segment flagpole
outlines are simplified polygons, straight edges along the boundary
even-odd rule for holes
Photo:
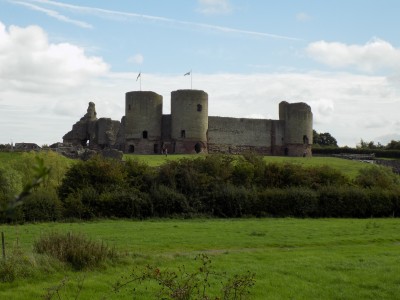
[[[141,79],[142,75],[141,77],[141,71],[140,71],[136,79],[136,83],[139,78],[140,82],[139,80],[140,87],[140,92],[142,90],[141,85]]]

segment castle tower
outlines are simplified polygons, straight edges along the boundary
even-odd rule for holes
[[[161,131],[162,109],[163,99],[161,95],[150,91],[133,91],[126,93],[125,104],[125,138],[126,140],[125,151],[129,153],[136,153],[147,154],[160,153],[161,145]]]
[[[285,122],[284,129],[284,154],[290,156],[312,156],[311,148],[313,137],[313,117],[310,106],[305,103],[294,103],[290,104],[284,101],[279,104],[279,119]]]
[[[173,152],[178,153],[192,153],[207,152],[207,141],[208,119],[208,94],[200,90],[179,90],[171,92],[171,137],[174,142],[174,147]]]

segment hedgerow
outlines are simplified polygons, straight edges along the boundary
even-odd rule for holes
[[[240,157],[221,155],[200,156],[194,159],[172,160],[157,168],[153,168],[134,160],[122,162],[97,156],[87,161],[80,161],[71,165],[56,189],[51,186],[43,187],[34,191],[15,212],[13,221],[49,221],[67,218],[89,219],[96,218],[115,218],[188,217],[197,215],[232,218],[247,216],[300,217],[354,217],[358,218],[400,216],[400,181],[398,176],[385,167],[371,166],[362,169],[355,179],[351,180],[341,172],[328,166],[308,167],[291,163],[265,163],[260,155],[247,154]],[[4,205],[5,192],[1,193]],[[3,216],[2,222],[9,220]]]

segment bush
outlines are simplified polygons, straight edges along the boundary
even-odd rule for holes
[[[318,166],[307,169],[307,186],[313,188],[317,189],[323,186],[342,186],[349,185],[351,181],[348,177],[346,177],[342,172],[324,164],[323,166]]]
[[[63,234],[54,232],[46,235],[41,236],[38,240],[34,242],[34,251],[40,254],[46,254],[70,265],[73,269],[78,270],[87,269],[97,267],[108,261],[115,261],[118,257],[118,256],[115,250],[109,247],[102,242],[96,242],[89,239],[82,234],[70,233]]]
[[[137,291],[137,283],[141,283],[151,281],[156,283],[159,289],[155,294],[156,299],[186,300],[189,299],[219,299],[232,300],[247,299],[250,293],[250,289],[255,285],[255,274],[248,271],[242,274],[236,274],[229,276],[225,273],[221,273],[214,270],[211,260],[206,254],[199,254],[196,258],[198,265],[191,273],[185,266],[181,266],[178,271],[162,270],[156,267],[148,266],[141,272],[134,272],[130,274],[129,279],[124,279],[122,282],[118,281],[114,286],[114,291],[117,292],[135,283],[132,291],[134,296]],[[211,296],[217,292],[218,296]],[[210,290],[214,292],[211,295]]]
[[[266,165],[264,172],[264,177],[263,186],[270,188],[284,188],[296,186],[306,186],[308,181],[308,176],[304,167],[300,165],[289,163],[280,164],[276,163],[272,163]]]
[[[126,173],[126,180],[129,186],[139,190],[143,192],[149,192],[153,185],[155,179],[155,175],[154,168],[150,167],[146,164],[137,160],[128,159],[124,165],[124,169]]]
[[[155,214],[160,217],[166,217],[177,214],[187,214],[191,212],[191,208],[189,206],[187,199],[184,195],[173,189],[164,185],[160,185],[153,188],[151,192],[151,197],[153,204]]]
[[[247,189],[243,187],[237,186],[230,184],[220,184],[214,186],[213,190],[207,195],[204,206],[205,212],[213,215],[219,217],[240,217],[244,215],[251,214],[250,208],[253,198],[256,197],[256,193],[252,190]]]
[[[318,215],[318,194],[314,191],[308,188],[296,187],[292,188],[284,189],[267,189],[259,193],[257,202],[254,208],[254,212],[257,216],[261,216],[265,215],[281,217],[287,217],[291,216],[296,217],[313,217]]]
[[[323,217],[347,217],[360,218],[369,217],[370,209],[369,200],[369,196],[366,190],[358,187],[324,187],[319,190],[319,199],[320,215]]]
[[[232,177],[232,182],[234,185],[241,186],[249,187],[253,185],[254,181],[255,173],[255,168],[253,164],[245,160],[241,159],[239,159],[233,168]]]
[[[145,218],[153,216],[153,207],[148,194],[143,193],[136,189],[132,188],[128,189],[118,189],[111,191],[106,191],[99,195],[98,203],[96,206],[96,210],[95,212],[98,217],[106,217],[129,218]]]
[[[122,162],[116,160],[104,158],[98,155],[87,161],[80,161],[73,165],[66,173],[58,190],[59,197],[62,201],[67,198],[69,194],[82,189],[89,188],[95,189],[98,193],[126,185],[126,172],[124,169]]]
[[[24,221],[32,222],[41,221],[55,221],[61,219],[63,215],[63,207],[61,201],[58,199],[57,194],[53,189],[48,190],[41,188],[26,197],[22,205],[22,210],[24,217]]]
[[[368,191],[369,199],[369,211],[368,215],[372,217],[386,217],[390,216],[394,214],[394,205],[393,196],[397,195],[399,191],[392,191],[384,190],[377,188],[375,188]]]
[[[358,176],[354,179],[356,185],[366,188],[372,188],[374,187],[384,189],[390,189],[398,187],[400,184],[400,177],[394,173],[389,168],[382,166],[374,166],[376,165],[364,168],[360,170]]]

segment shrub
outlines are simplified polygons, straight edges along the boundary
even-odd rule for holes
[[[320,215],[323,217],[349,217],[358,218],[369,217],[370,208],[369,203],[369,196],[366,190],[358,187],[324,187],[319,190],[319,199]]]
[[[64,216],[68,218],[91,219],[99,216],[99,199],[100,195],[94,187],[90,186],[86,186],[71,192],[66,199],[62,200],[64,208]]]
[[[374,166],[376,165],[364,168],[360,170],[358,175],[354,180],[357,185],[366,188],[370,188],[375,187],[385,189],[389,189],[399,187],[400,183],[400,177],[394,173],[389,168],[382,166]]]
[[[233,168],[232,177],[232,183],[235,185],[249,187],[254,184],[253,183],[255,174],[255,168],[253,164],[243,159],[239,159],[236,163]]]
[[[58,190],[59,197],[62,201],[72,192],[89,187],[94,189],[99,193],[105,190],[109,190],[113,188],[126,185],[126,173],[121,162],[113,159],[109,159],[99,156],[95,156],[87,161],[80,161],[73,165],[66,173]]]
[[[182,159],[178,161],[171,161],[161,166],[159,172],[157,179],[157,183],[174,189],[185,195],[198,195],[209,189],[209,185],[213,182],[213,177],[204,172],[202,164],[205,160],[202,158],[198,158],[196,159]]]
[[[191,210],[188,202],[186,196],[171,188],[163,185],[159,185],[154,187],[150,194],[153,204],[155,214],[161,217],[167,217],[176,214],[188,214]]]
[[[22,153],[18,159],[13,161],[12,166],[15,170],[21,174],[22,178],[22,183],[25,185],[31,182],[35,175],[35,171],[34,167],[37,163],[38,159],[43,161],[44,165],[50,169],[49,175],[44,179],[43,184],[47,189],[56,189],[60,183],[66,172],[71,163],[68,159],[61,155],[55,152],[51,151],[45,151],[35,152],[26,152]]]
[[[350,184],[350,179],[341,172],[331,167],[326,165],[321,165],[323,166],[318,166],[307,169],[307,182],[308,182],[307,186],[317,189],[323,186],[342,186]]]
[[[149,195],[141,192],[139,190],[132,188],[128,189],[120,189],[122,188],[110,191],[106,191],[99,195],[98,203],[96,206],[96,215],[100,217],[108,217],[131,218],[145,218],[153,216],[153,207]]]
[[[263,186],[271,188],[283,188],[295,186],[305,186],[308,179],[305,169],[300,165],[289,163],[280,164],[276,163],[272,163],[265,166],[264,175]]]
[[[26,197],[22,205],[22,209],[24,216],[24,220],[29,222],[42,221],[55,221],[61,219],[63,214],[63,207],[61,201],[58,199],[56,191],[52,189],[48,190],[43,188],[38,189],[40,190],[35,191],[31,194]]]
[[[216,299],[235,300],[246,299],[255,283],[255,273],[248,272],[241,274],[235,274],[229,277],[226,273],[216,272],[213,268],[211,260],[206,254],[199,254],[196,258],[200,265],[191,272],[184,266],[180,267],[178,271],[160,270],[160,268],[150,266],[146,266],[145,270],[141,272],[134,272],[130,274],[129,279],[124,279],[122,282],[118,281],[114,286],[114,291],[118,292],[135,282],[135,286],[132,291],[133,295],[137,292],[136,283],[141,283],[151,281],[156,283],[159,288],[155,295],[157,299],[174,299],[178,300],[197,299],[215,299],[209,291],[214,289],[214,295],[217,291]],[[216,288],[220,285],[220,289]]]
[[[220,184],[214,186],[213,190],[208,194],[205,200],[206,202],[204,206],[206,212],[219,217],[240,217],[247,214],[251,214],[250,207],[252,200],[256,195],[253,190],[247,189],[243,187],[237,186],[230,184]]]
[[[74,270],[79,270],[97,267],[108,261],[115,261],[118,257],[117,253],[114,249],[109,247],[102,242],[96,242],[89,239],[85,236],[81,234],[71,233],[70,232],[65,234],[53,232],[42,236],[38,240],[34,242],[34,251],[40,254],[46,254],[70,265]]]
[[[369,211],[368,215],[372,217],[387,217],[393,215],[394,211],[394,206],[393,199],[394,193],[398,195],[398,192],[383,190],[378,188],[374,188],[367,191],[369,198]]]
[[[286,201],[290,204],[288,205],[291,209],[290,216],[301,217],[313,217],[317,215],[318,209],[318,197],[316,192],[311,189],[307,188],[291,188],[286,191]]]
[[[155,173],[153,168],[151,168],[146,164],[137,160],[132,159],[128,159],[124,165],[124,169],[126,173],[126,180],[129,186],[137,189],[143,192],[148,192],[151,190],[153,183],[155,179]]]
[[[254,211],[258,216],[268,215],[272,216],[285,217],[291,216],[298,217],[310,217],[317,216],[318,210],[318,197],[316,192],[308,188],[296,187],[285,189],[268,189],[264,190],[259,193],[257,203],[255,204]]]

